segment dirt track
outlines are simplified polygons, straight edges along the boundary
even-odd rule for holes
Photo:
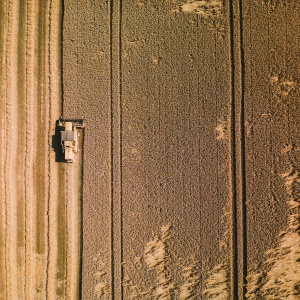
[[[220,1],[139,0],[105,1],[66,0],[28,1],[8,0],[0,2],[0,105],[1,121],[0,134],[1,202],[0,225],[0,299],[298,299],[300,294],[299,171],[300,128],[299,113],[299,20],[300,6],[296,1],[272,0]],[[83,156],[78,155],[75,165],[56,162],[55,122],[62,113],[67,117],[86,117]]]

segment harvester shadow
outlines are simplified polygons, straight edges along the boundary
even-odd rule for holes
[[[52,135],[52,149],[54,150],[55,154],[55,162],[61,162],[65,163],[64,156],[63,151],[62,153],[61,136],[60,131],[61,131],[58,125],[59,121],[58,119],[55,124],[55,133],[56,134]]]

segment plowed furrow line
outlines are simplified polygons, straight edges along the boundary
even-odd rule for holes
[[[4,170],[5,176],[6,230],[6,263],[7,275],[6,279],[7,285],[7,299],[18,299],[18,284],[17,280],[18,276],[17,253],[17,202],[16,179],[15,171],[17,167],[18,124],[18,116],[17,112],[18,108],[18,43],[15,41],[18,41],[19,1],[8,1],[8,13],[6,29],[7,28],[5,59],[5,74],[6,96],[6,109],[5,113],[6,131],[6,141],[5,164]]]

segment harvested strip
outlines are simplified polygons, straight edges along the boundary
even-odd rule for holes
[[[8,13],[6,29],[7,29],[5,59],[5,69],[6,103],[6,111],[5,115],[6,125],[6,152],[4,166],[5,164],[5,182],[6,224],[6,265],[7,275],[6,279],[7,283],[7,299],[18,299],[17,264],[17,204],[16,181],[15,175],[17,151],[18,137],[17,135],[18,131],[17,127],[18,123],[17,109],[18,89],[18,44],[14,41],[18,41],[19,1],[8,1],[7,13]]]
[[[79,274],[79,222],[81,188],[73,182],[81,180],[81,161],[71,170],[69,184],[69,220],[66,219],[65,200],[66,196],[65,165],[55,162],[55,153],[51,151],[55,126],[55,122],[61,114],[60,44],[62,7],[60,1],[49,0],[44,2],[29,0],[25,2],[13,1],[1,2],[1,12],[0,48],[2,59],[1,77],[4,81],[0,91],[0,107],[3,114],[1,121],[1,136],[0,157],[1,177],[0,260],[0,299],[41,299],[78,298]],[[66,253],[66,225],[69,221],[70,236],[69,246],[70,254]],[[66,257],[69,257],[69,276],[66,278]]]
[[[36,147],[31,146],[38,144],[32,131],[35,126],[33,122],[36,118],[35,108],[37,99],[37,88],[35,78],[37,66],[36,56],[37,38],[37,22],[38,18],[37,11],[37,5],[36,1],[28,0],[26,10],[27,10],[26,31],[26,88],[25,121],[25,136],[26,140],[25,145],[26,150],[25,155],[25,212],[26,216],[25,221],[25,237],[26,261],[25,265],[26,273],[26,287],[25,291],[27,300],[35,294],[36,289],[36,285],[35,281],[37,272],[36,267],[36,228],[35,224],[36,216],[35,210],[36,204],[36,193],[33,184],[33,180],[34,176],[33,171],[33,166],[34,150]]]
[[[76,184],[73,184],[80,180],[80,172],[78,172],[78,167],[80,170],[80,161],[76,161],[75,163],[67,166],[66,175],[66,179],[67,183],[66,185],[67,193],[66,197],[67,207],[66,215],[67,213],[67,233],[68,231],[67,240],[67,294],[71,299],[75,299],[79,297],[79,274],[80,256],[79,258],[80,250],[80,216],[80,196],[81,198],[80,190]],[[79,154],[77,155],[78,159],[79,159]]]
[[[47,3],[47,29],[46,40],[48,43],[46,49],[47,55],[46,59],[47,63],[45,73],[47,74],[46,81],[47,90],[46,97],[49,107],[45,109],[48,117],[48,128],[49,172],[49,184],[48,205],[49,222],[48,226],[49,234],[49,256],[47,272],[48,272],[48,280],[47,285],[48,289],[47,294],[50,299],[56,295],[56,298],[66,297],[65,292],[66,285],[65,278],[65,266],[66,262],[65,245],[65,236],[64,234],[66,227],[64,210],[60,211],[60,204],[64,206],[65,200],[65,181],[64,166],[55,162],[55,154],[51,151],[52,145],[52,137],[55,133],[55,122],[60,114],[61,94],[60,61],[60,43],[61,21],[61,1],[57,0],[49,0]],[[63,231],[58,230],[63,227]]]
[[[48,145],[48,125],[49,127],[48,114],[49,102],[47,84],[48,54],[47,50],[49,38],[48,33],[48,17],[47,2],[38,2],[38,35],[36,45],[38,49],[36,58],[38,67],[36,73],[37,87],[43,87],[37,89],[36,108],[36,122],[40,125],[36,127],[35,139],[38,144],[35,148],[35,161],[36,169],[34,173],[34,185],[36,196],[36,201],[35,206],[36,216],[34,229],[36,237],[36,279],[36,289],[42,299],[46,299],[49,284],[47,271],[48,265],[49,243],[48,245],[49,237],[48,215],[49,195],[49,168]],[[53,224],[52,228],[56,225]]]

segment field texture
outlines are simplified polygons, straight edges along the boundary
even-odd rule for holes
[[[266,299],[300,299],[300,126],[299,57],[300,5],[297,0],[202,0],[89,0],[2,0],[0,4],[0,123],[0,175],[0,299],[107,299],[111,300]],[[85,117],[86,127],[79,142],[83,147],[74,164],[62,163],[58,152],[59,136],[54,124],[61,114],[68,118]]]

